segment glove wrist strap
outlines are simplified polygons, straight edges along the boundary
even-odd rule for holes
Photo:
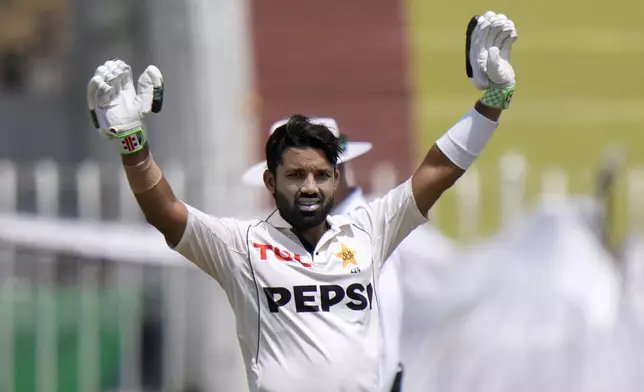
[[[504,110],[508,109],[515,90],[514,86],[506,88],[490,88],[486,90],[483,96],[480,101],[487,106],[498,109]]]
[[[139,126],[124,132],[114,139],[113,138],[113,142],[116,143],[118,150],[121,155],[129,155],[137,152],[143,149],[147,140],[147,135],[144,127],[141,125]]]

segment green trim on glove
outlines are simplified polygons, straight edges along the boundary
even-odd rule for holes
[[[147,141],[147,137],[145,129],[143,126],[140,126],[127,131],[126,131],[118,136],[115,140],[117,141],[118,147],[121,155],[129,155],[137,152],[143,149]]]
[[[486,90],[481,100],[482,103],[493,108],[495,108],[503,110],[508,109],[515,90],[514,86],[510,87],[501,89],[493,88]]]

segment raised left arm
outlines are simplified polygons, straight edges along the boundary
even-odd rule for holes
[[[466,72],[472,83],[477,89],[485,92],[482,98],[477,102],[472,110],[466,114],[433,145],[412,178],[412,189],[414,198],[420,212],[425,215],[445,191],[455,183],[480,154],[496,129],[502,111],[508,108],[515,89],[515,75],[509,59],[511,46],[517,40],[517,33],[513,22],[504,15],[489,11],[482,16],[474,16],[468,25],[466,45]]]

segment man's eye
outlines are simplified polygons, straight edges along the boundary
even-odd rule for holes
[[[287,176],[287,177],[292,178],[302,178],[304,176],[303,173],[289,173]]]

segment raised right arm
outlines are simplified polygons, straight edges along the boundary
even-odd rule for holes
[[[110,60],[97,68],[93,78],[88,83],[87,98],[90,111],[95,126],[101,135],[111,141],[120,153],[130,186],[147,221],[161,232],[169,243],[175,245],[181,240],[187,224],[188,213],[184,204],[177,200],[151,155],[143,122],[143,117],[150,112],[158,113],[161,109],[163,101],[163,76],[156,66],[149,66],[138,79],[138,89],[134,88],[131,66],[120,60]]]
[[[150,112],[160,112],[163,100],[163,79],[160,71],[154,66],[149,66],[138,79],[138,88],[134,89],[131,68],[121,60],[112,60],[99,67],[88,85],[87,96],[90,112],[95,126],[101,135],[107,139],[122,156],[122,162],[130,186],[147,222],[163,234],[167,242],[172,248],[219,281],[226,289],[235,276],[235,272],[246,258],[247,252],[246,235],[250,224],[233,219],[213,217],[185,204],[176,198],[170,186],[152,157],[142,118]]]
[[[188,213],[186,206],[176,198],[169,184],[163,175],[161,170],[154,161],[150,152],[149,145],[146,144],[143,149],[133,154],[122,156],[123,166],[130,186],[147,222],[153,226],[162,233],[169,244],[176,246],[182,238],[187,225]]]

